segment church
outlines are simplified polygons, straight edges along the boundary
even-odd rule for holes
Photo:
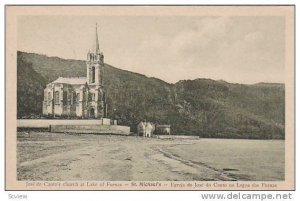
[[[87,118],[96,119],[105,118],[107,114],[107,108],[105,92],[103,86],[103,80],[104,58],[103,52],[100,51],[99,45],[97,27],[96,23],[96,46],[93,52],[89,51],[87,55],[86,64],[86,77],[60,77],[52,82],[48,84],[44,90],[43,111],[43,115],[46,116],[56,118],[62,117],[67,118]]]

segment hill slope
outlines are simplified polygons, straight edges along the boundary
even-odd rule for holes
[[[284,105],[285,107],[284,96],[285,92],[283,84],[275,84],[261,83],[253,85],[233,84],[222,81],[216,81],[208,79],[201,79],[180,81],[175,84],[170,84],[155,78],[149,78],[143,75],[119,69],[105,63],[104,72],[104,86],[107,93],[108,109],[108,116],[117,119],[122,124],[131,126],[134,132],[136,123],[144,119],[162,124],[165,123],[172,125],[172,133],[177,134],[182,134],[199,135],[203,137],[248,138],[270,139],[271,138],[284,138],[284,127],[285,117]],[[45,85],[61,76],[65,77],[86,76],[85,62],[77,60],[68,60],[30,53],[18,52],[18,118],[28,117],[30,115],[40,115],[42,111],[43,89]]]

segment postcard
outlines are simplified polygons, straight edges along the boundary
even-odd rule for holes
[[[294,52],[294,6],[287,5],[275,6],[224,6],[220,5],[202,6],[198,5],[148,6],[135,5],[129,6],[86,6],[6,5],[6,49],[6,138],[6,169],[5,190],[243,190],[295,190],[294,155],[295,146],[294,113]]]

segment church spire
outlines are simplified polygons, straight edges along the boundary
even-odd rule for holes
[[[99,44],[98,37],[97,24],[96,22],[96,52],[94,53],[99,54],[100,53]]]

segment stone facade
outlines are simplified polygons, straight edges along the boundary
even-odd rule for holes
[[[68,78],[60,77],[56,80],[48,84],[44,90],[43,111],[43,115],[51,117],[66,117],[89,118],[102,118],[106,117],[106,113],[107,109],[105,93],[103,87],[103,76],[104,60],[104,56],[102,52],[100,52],[98,39],[97,26],[96,27],[96,48],[94,52],[89,51],[87,55],[86,65],[87,73],[87,77],[70,77]]]

